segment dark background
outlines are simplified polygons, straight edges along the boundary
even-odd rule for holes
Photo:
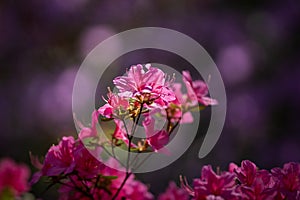
[[[153,173],[138,175],[140,179],[151,186],[151,191],[156,194],[163,191],[170,180],[178,181],[179,174],[186,175],[189,179],[200,176],[200,170],[203,165],[208,163],[225,170],[230,162],[238,163],[244,159],[250,159],[260,167],[269,169],[287,162],[300,160],[300,122],[299,117],[300,103],[300,4],[297,0],[249,1],[202,0],[178,1],[165,0],[155,1],[130,0],[126,1],[51,0],[51,1],[30,0],[26,1],[0,1],[0,157],[11,157],[20,162],[24,162],[30,165],[28,152],[43,156],[51,145],[56,143],[64,135],[77,136],[72,117],[71,101],[73,82],[80,64],[91,49],[104,39],[119,32],[138,27],[151,26],[170,28],[188,35],[200,43],[209,53],[216,63],[223,77],[227,93],[228,103],[226,123],[221,137],[213,151],[205,158],[200,160],[197,155],[209,119],[209,109],[203,112],[203,125],[196,140],[183,157],[168,167]],[[186,62],[165,52],[146,50],[129,53],[116,61],[113,66],[126,66],[142,62],[157,62],[185,68]],[[33,192],[38,195],[45,186],[41,184],[33,188]],[[43,197],[51,199],[52,190]],[[124,73],[115,69],[115,75]]]

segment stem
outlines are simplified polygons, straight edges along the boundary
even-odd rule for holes
[[[181,117],[180,117],[174,126],[172,126],[169,132],[169,136],[171,134],[178,125],[180,123]]]
[[[133,173],[129,172],[129,167],[131,148],[132,140],[134,136],[135,131],[139,120],[143,109],[143,103],[141,103],[141,106],[139,111],[138,114],[137,118],[133,120],[133,125],[130,136],[127,127],[124,120],[123,119],[124,126],[126,130],[127,136],[129,141],[128,148],[127,160],[126,169],[126,175],[124,179],[119,188],[113,197],[112,200],[115,200],[124,186],[127,180],[130,176]]]
[[[144,162],[153,154],[148,154],[146,158],[145,156],[145,159],[140,162],[136,167],[135,169],[134,167],[134,170],[139,168],[143,163],[144,165]]]
[[[138,114],[137,119],[134,124],[134,125],[131,136],[133,137],[134,134],[139,121],[140,117],[142,113],[144,103],[141,103],[141,106]]]
[[[115,200],[124,186],[128,178],[129,178],[132,173],[128,172],[126,172],[126,175],[122,183],[117,191],[113,197],[112,200]]]
[[[124,167],[125,167],[123,163],[116,157],[109,152],[104,145],[101,145],[101,146],[106,153],[110,156],[114,158]]]
[[[71,181],[73,185],[73,186],[70,185],[61,181],[58,181],[59,184],[64,185],[68,187],[70,187],[78,191],[79,192],[80,192],[85,196],[91,199],[93,199],[92,193],[91,195],[88,191],[83,190],[81,187],[76,184],[74,180],[70,177],[69,178]]]

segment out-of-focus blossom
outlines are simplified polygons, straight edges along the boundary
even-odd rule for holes
[[[34,101],[38,101],[39,105],[39,110],[37,111],[42,119],[47,119],[47,122],[50,119],[58,123],[66,122],[69,118],[72,111],[72,107],[71,103],[72,97],[72,90],[76,73],[76,68],[72,67],[62,72],[57,78],[53,79],[49,75],[45,74],[46,75],[41,75],[41,79],[37,79],[33,80],[32,86],[31,90],[36,90],[35,93],[31,94],[30,98],[34,97]],[[59,115],[56,113],[60,113]],[[47,116],[47,118],[43,117]]]
[[[235,172],[239,181],[240,181],[241,185],[239,185],[238,190],[242,195],[243,198],[248,199],[259,199],[257,200],[270,199],[268,200],[274,199],[274,198],[276,194],[273,181],[271,178],[271,174],[266,170],[258,170],[255,164],[249,160],[245,160],[244,162],[243,160],[240,168],[238,167],[234,169]]]
[[[83,182],[82,175],[80,170],[78,176],[72,174],[66,184],[62,185],[59,191],[60,193],[60,199],[73,199],[77,198],[84,199],[111,199],[117,191],[122,183],[125,176],[125,172],[110,168],[103,164],[94,158],[90,156],[92,163],[98,162],[97,166],[102,166],[92,171],[97,172],[96,174],[90,173],[91,176]],[[120,200],[126,198],[124,199],[143,200],[149,200],[153,199],[153,195],[149,192],[147,186],[140,182],[134,179],[134,175],[131,175],[122,189],[116,199]],[[116,160],[111,158],[108,162],[109,162],[118,168],[120,168]],[[89,171],[86,171],[85,174],[89,174]],[[81,190],[76,190],[77,187]],[[95,159],[93,162],[92,159]]]
[[[15,197],[17,197],[26,192],[30,189],[28,182],[29,176],[30,176],[30,172],[28,167],[22,164],[17,164],[12,160],[7,158],[0,161],[0,199],[4,198],[5,200],[5,195],[9,195]]]
[[[175,95],[169,87],[169,83],[166,79],[166,75],[160,69],[153,67],[149,64],[145,65],[146,71],[142,68],[145,68],[140,64],[131,66],[127,73],[127,75],[116,77],[113,81],[116,86],[119,90],[119,95],[123,97],[134,98],[139,102],[154,107],[158,107],[162,108],[166,107],[169,102],[175,100]]]
[[[116,34],[112,27],[104,25],[98,25],[96,26],[88,27],[87,29],[83,31],[83,32],[80,36],[79,46],[81,55],[85,57],[88,54],[101,42],[111,36]],[[116,50],[120,48],[119,45],[119,44],[110,42],[110,46],[111,48],[116,49]]]
[[[188,200],[189,198],[188,192],[181,188],[178,188],[174,182],[170,182],[168,187],[165,192],[159,195],[158,200]]]
[[[83,144],[81,140],[76,140],[72,137],[63,137],[59,144],[50,148],[42,165],[35,157],[31,156],[31,159],[34,165],[41,170],[33,178],[32,183],[37,182],[41,176],[49,177],[52,182],[61,184],[59,191],[61,200],[72,199],[111,199],[119,189],[126,175],[127,175],[114,158],[109,158],[108,162],[110,165],[115,167],[115,169],[109,167],[95,158]],[[134,179],[134,175],[131,174],[122,188],[117,198],[116,199],[120,200],[124,198],[126,199],[149,200],[153,199],[153,195],[148,190],[147,186],[140,182]],[[102,149],[96,147],[97,155],[101,155]]]
[[[193,184],[193,188],[190,188],[186,183],[182,182],[183,187],[194,197],[194,199],[200,200],[213,199],[238,199],[239,195],[235,192],[235,177],[233,173],[225,172],[221,173],[223,174],[218,175],[213,171],[211,166],[207,165],[202,168],[201,178],[194,179]]]
[[[239,82],[245,81],[252,73],[253,69],[253,59],[250,50],[246,47],[248,46],[238,45],[230,45],[232,46],[227,46],[223,49],[221,49],[220,53],[217,58],[218,66],[220,66],[220,69],[223,77],[226,82],[229,83],[235,84]]]
[[[99,172],[103,167],[104,169],[104,164],[97,160],[89,151],[83,144],[82,142],[78,142],[80,143],[75,147],[73,155],[74,155],[74,160],[75,166],[74,170],[75,170],[79,173],[82,178],[88,178],[95,177]],[[98,155],[100,155],[101,151],[100,147],[99,149],[98,147]]]
[[[187,90],[188,98],[192,101],[197,101],[201,104],[205,106],[212,105],[216,105],[217,103],[218,102],[214,99],[207,97],[208,93],[208,88],[206,84],[203,81],[199,80],[193,81],[189,71],[184,71],[182,72],[183,76],[183,80],[186,86]]]
[[[249,186],[251,186],[254,180],[257,173],[257,169],[256,165],[252,162],[248,160],[244,160],[246,161],[242,161],[241,166],[240,168],[235,168],[235,172],[237,175],[237,177],[242,184]]]
[[[283,169],[279,168],[273,168],[271,171],[277,186],[278,193],[282,194],[277,196],[284,196],[283,200],[284,199],[300,199],[300,163],[291,162],[289,163],[284,164]]]

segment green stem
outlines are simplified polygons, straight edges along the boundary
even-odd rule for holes
[[[129,165],[131,152],[131,148],[132,140],[134,136],[135,131],[139,121],[140,117],[142,113],[143,107],[143,103],[142,103],[137,117],[135,121],[135,118],[133,121],[133,125],[130,136],[126,124],[124,120],[123,121],[124,125],[129,142],[128,147],[127,161],[126,168],[126,175],[124,179],[119,188],[113,197],[112,200],[115,200],[118,196],[120,192],[124,186],[126,182],[132,173],[130,172],[129,171]]]

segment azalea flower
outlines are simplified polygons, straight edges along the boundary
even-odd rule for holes
[[[281,199],[300,199],[300,163],[291,162],[289,163],[284,164],[283,169],[279,168],[273,168],[271,171],[275,181],[276,181],[278,193],[280,193],[277,195],[284,198]]]
[[[233,173],[225,172],[219,175],[218,175],[213,171],[211,166],[207,165],[202,168],[202,170],[201,177],[197,179],[194,179],[193,184],[193,188],[189,187],[186,181],[181,180],[183,188],[185,188],[188,193],[193,196],[195,200],[218,199],[227,199],[229,200],[234,199],[238,199],[239,195],[235,192],[235,181],[234,179],[235,177]]]
[[[238,166],[235,170],[234,170],[237,176],[237,177],[241,183],[245,185],[250,186],[252,185],[257,173],[257,166],[252,162],[248,160],[243,160],[245,161],[242,161],[240,169]]]
[[[129,108],[129,104],[128,100],[123,97],[117,96],[119,95],[112,93],[110,90],[107,96],[108,96],[108,100],[106,100],[107,103],[98,109],[99,114],[107,118],[120,117],[118,116],[123,115],[127,113],[127,109]]]
[[[99,162],[99,161],[92,157],[90,157],[91,161],[96,164],[95,168],[90,171],[86,171],[83,173],[87,174],[90,172],[92,176],[87,177],[83,176],[82,171],[78,171],[78,175],[71,175],[64,185],[61,186],[59,190],[60,194],[60,200],[71,199],[111,199],[117,191],[122,183],[123,180],[126,175],[126,173],[121,170],[121,166],[119,164],[115,159],[111,158],[106,162],[110,162],[110,166],[114,166],[116,169],[111,168]],[[149,200],[153,199],[153,195],[148,191],[148,187],[142,183],[134,179],[133,173],[129,178],[116,199],[119,200],[125,199],[140,200]],[[92,159],[95,159],[93,162]],[[81,180],[85,180],[84,182]],[[92,167],[92,165],[89,166]]]
[[[125,144],[129,145],[129,140],[128,135],[131,135],[131,127],[132,127],[130,123],[127,123],[125,129],[124,121],[116,119],[114,121],[116,126],[113,135],[111,136],[115,139],[123,141]],[[135,147],[136,145],[133,143],[131,143],[131,147]],[[128,134],[127,132],[128,130]]]
[[[187,94],[183,94],[181,91],[181,89],[182,85],[179,83],[173,83],[172,86],[172,88],[176,97],[176,99],[170,103],[168,108],[167,109],[167,116],[172,119],[179,120],[180,120],[180,123],[192,123],[193,121],[193,117],[191,113],[188,109],[189,108],[193,106],[197,105],[197,101],[193,101],[193,100],[188,98]]]
[[[211,105],[215,105],[217,104],[217,100],[207,97],[208,93],[208,88],[206,84],[203,81],[199,80],[193,81],[189,71],[184,71],[182,72],[183,76],[183,80],[186,86],[187,90],[188,97],[193,103],[193,101],[197,101],[201,104],[205,106]]]
[[[97,111],[93,111],[92,116],[92,118],[91,127],[86,127],[81,124],[82,123],[77,122],[77,125],[78,123],[80,129],[81,129],[79,134],[79,138],[82,140],[89,137],[96,137],[98,135],[96,127],[98,122],[98,118],[100,113]]]
[[[245,161],[242,161],[241,167],[236,167],[234,170],[237,176],[237,177],[241,184],[238,188],[244,199],[271,200],[275,198],[276,192],[274,187],[274,183],[272,179],[271,174],[266,170],[258,170],[256,165],[252,162],[248,160],[243,160]]]
[[[149,144],[155,152],[159,152],[157,151],[168,153],[168,150],[165,148],[164,147],[169,141],[169,133],[165,130],[155,130],[155,121],[150,115],[148,116],[147,116],[143,122],[143,125],[145,129],[146,137],[147,137],[146,140],[147,144]]]
[[[71,136],[67,137],[63,137],[61,141],[60,141],[58,145],[53,145],[48,151],[45,157],[43,164],[40,164],[37,159],[32,157],[31,159],[36,167],[40,169],[40,171],[36,172],[32,178],[30,182],[32,184],[36,183],[40,178],[42,176],[49,176],[49,177],[62,175],[63,174],[68,174],[72,172],[74,170],[75,166],[73,151],[74,151],[75,139]]]
[[[76,140],[72,137],[63,137],[59,144],[52,146],[49,150],[42,165],[35,157],[31,156],[34,165],[40,168],[39,176],[33,177],[34,181],[31,183],[35,183],[42,176],[46,176],[52,178],[51,180],[55,183],[61,183],[59,190],[60,195],[59,199],[63,200],[76,199],[111,199],[119,189],[126,175],[126,174],[118,162],[113,158],[108,159],[109,166],[114,166],[114,168],[109,167],[95,158],[86,148],[80,140]],[[149,200],[153,199],[153,195],[148,191],[148,187],[142,183],[134,179],[134,175],[131,174],[123,188],[121,190],[117,198],[118,200],[125,199],[144,200]],[[99,147],[98,154],[101,154],[101,149]],[[20,175],[17,172],[16,175]]]
[[[28,191],[30,187],[27,181],[28,181],[30,174],[29,168],[26,166],[22,164],[17,164],[12,160],[7,158],[0,161],[0,199],[5,198],[2,196],[5,192],[9,192],[12,197],[17,197],[24,193]]]
[[[174,182],[170,182],[168,187],[166,191],[163,193],[159,195],[158,200],[187,200],[189,199],[189,195],[188,194],[184,189],[180,188],[178,188]]]
[[[140,64],[131,66],[129,70],[126,75],[117,77],[113,81],[119,91],[119,95],[122,97],[132,98],[136,100],[141,103],[144,103],[149,106],[162,108],[167,106],[169,102],[174,100],[175,96],[173,92],[169,87],[170,82],[166,80],[166,75],[160,69],[153,67],[149,64],[145,65],[146,70],[145,72],[144,67]]]
[[[83,144],[84,143],[80,142],[75,146],[73,153],[74,157],[74,161],[75,165],[74,170],[78,172],[79,173],[81,178],[92,178],[98,175],[99,171],[105,167],[103,163],[96,159]],[[97,155],[101,155],[100,154],[102,150],[99,146],[97,149]]]

